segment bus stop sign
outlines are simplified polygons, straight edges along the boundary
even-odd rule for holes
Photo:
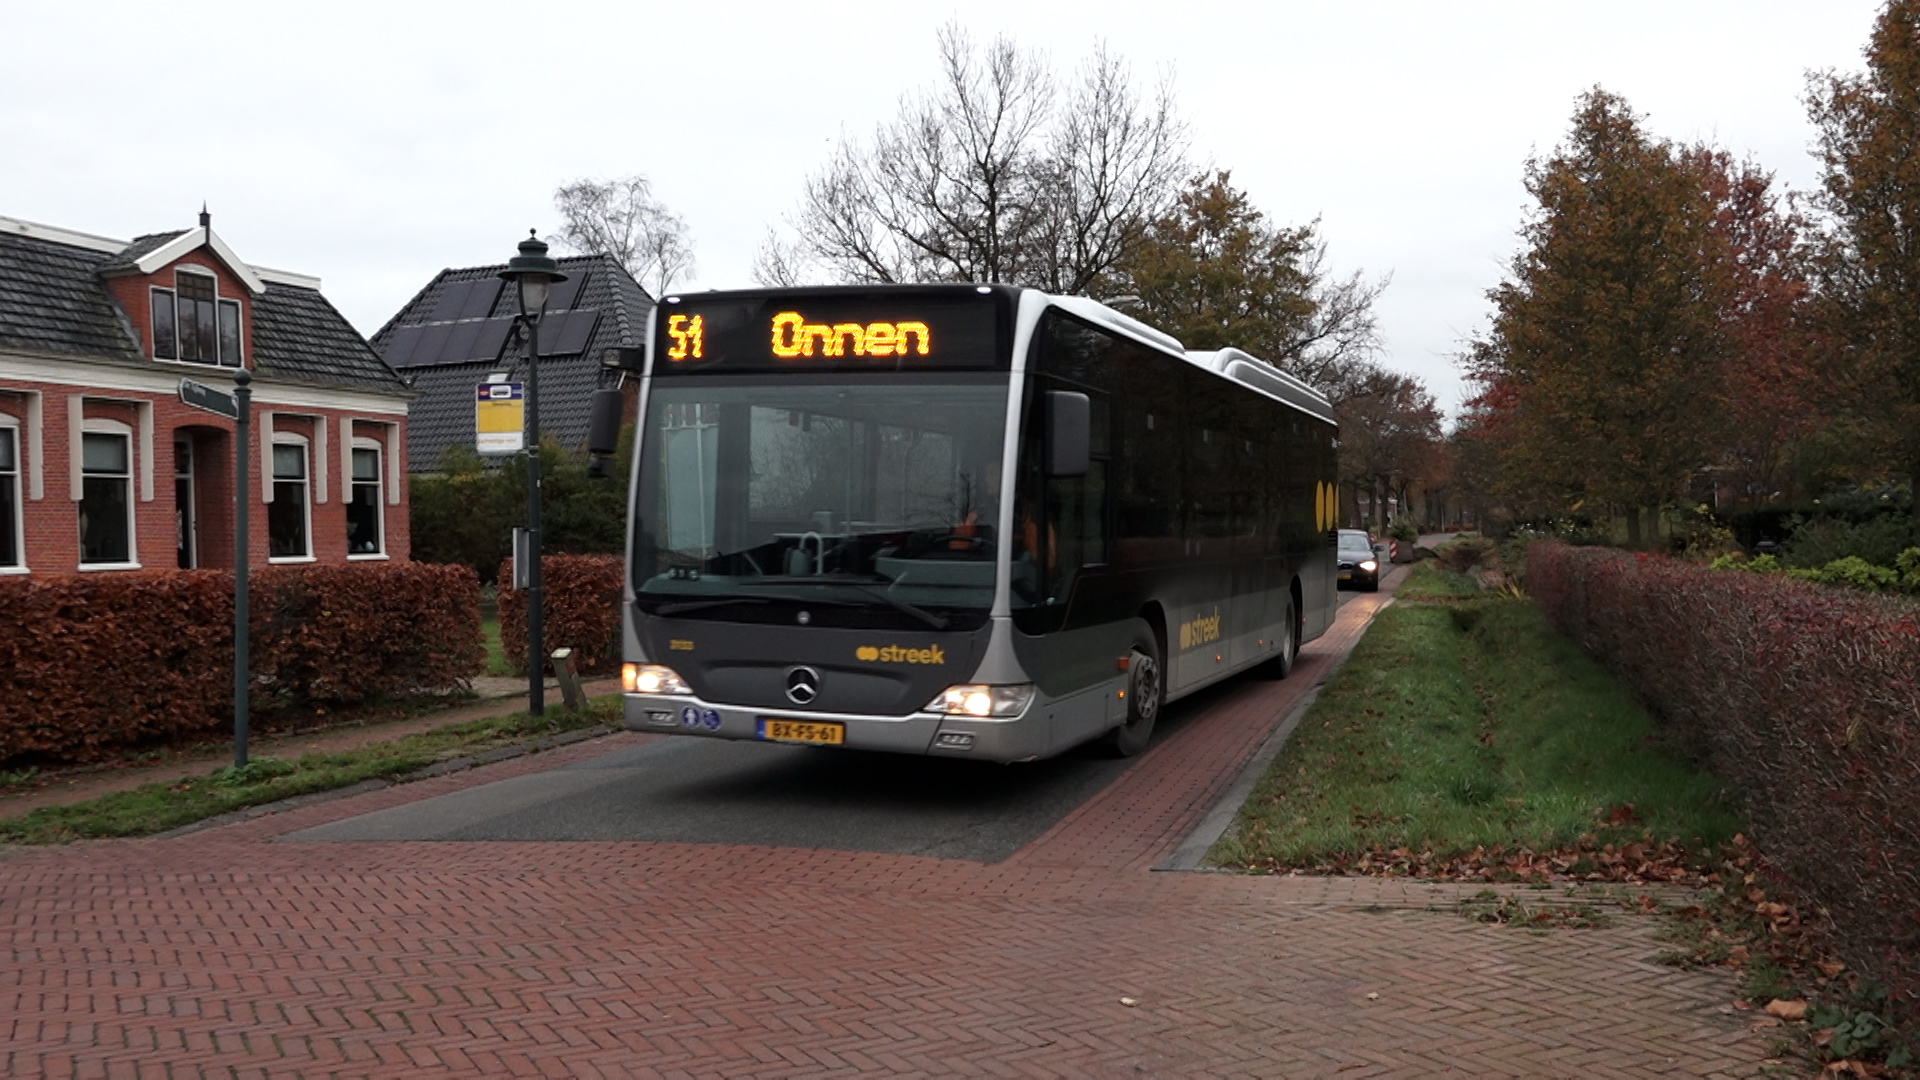
[[[476,387],[476,451],[483,455],[512,455],[524,449],[525,411],[524,384],[516,382],[488,382]]]

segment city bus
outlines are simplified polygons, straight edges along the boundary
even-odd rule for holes
[[[1250,668],[1284,678],[1302,643],[1324,633],[1335,613],[1336,429],[1328,400],[1306,385],[1239,351],[1187,352],[1175,338],[1090,299],[1004,286],[928,285],[722,291],[662,297],[650,320],[647,346],[609,359],[640,376],[623,623],[624,724],[638,731],[1006,761],[1041,759],[1096,740],[1111,754],[1141,753],[1165,704]]]

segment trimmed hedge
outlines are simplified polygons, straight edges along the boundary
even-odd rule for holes
[[[618,609],[623,596],[624,558],[616,555],[575,555],[551,554],[542,556],[543,620],[543,646],[548,652],[564,646],[573,648],[576,671],[593,674],[615,671],[621,659],[621,628]],[[502,589],[498,595],[499,626],[503,651],[515,670],[525,673],[528,650],[525,591]],[[502,563],[499,581],[511,582],[511,560]]]
[[[1774,576],[1726,572],[1665,558],[1548,542],[1530,547],[1526,585],[1553,623],[1621,676],[1671,728],[1705,752],[1715,770],[1738,789],[1756,841],[1791,893],[1826,916],[1826,930],[1849,965],[1882,981],[1908,1007],[1920,999],[1920,605]]]
[[[0,762],[27,754],[50,760],[81,760],[115,749],[182,737],[218,734],[232,725],[232,575],[222,571],[149,571],[0,581]],[[263,713],[319,705],[351,705],[411,689],[448,687],[475,674],[484,667],[476,577],[466,568],[403,563],[269,568],[250,575],[252,705]]]

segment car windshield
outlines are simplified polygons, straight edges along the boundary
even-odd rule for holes
[[[1372,554],[1372,546],[1367,535],[1363,533],[1342,531],[1339,535],[1338,547],[1340,551],[1367,554]]]
[[[811,379],[688,377],[655,380],[643,429],[633,579],[642,607],[656,614],[790,623],[802,604],[813,624],[961,628],[982,623],[992,604],[1007,380],[1004,376],[955,377],[951,380],[818,378]]]

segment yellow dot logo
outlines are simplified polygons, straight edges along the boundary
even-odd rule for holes
[[[878,647],[868,646],[857,647],[856,654],[856,659],[863,661],[878,661],[880,654]]]

